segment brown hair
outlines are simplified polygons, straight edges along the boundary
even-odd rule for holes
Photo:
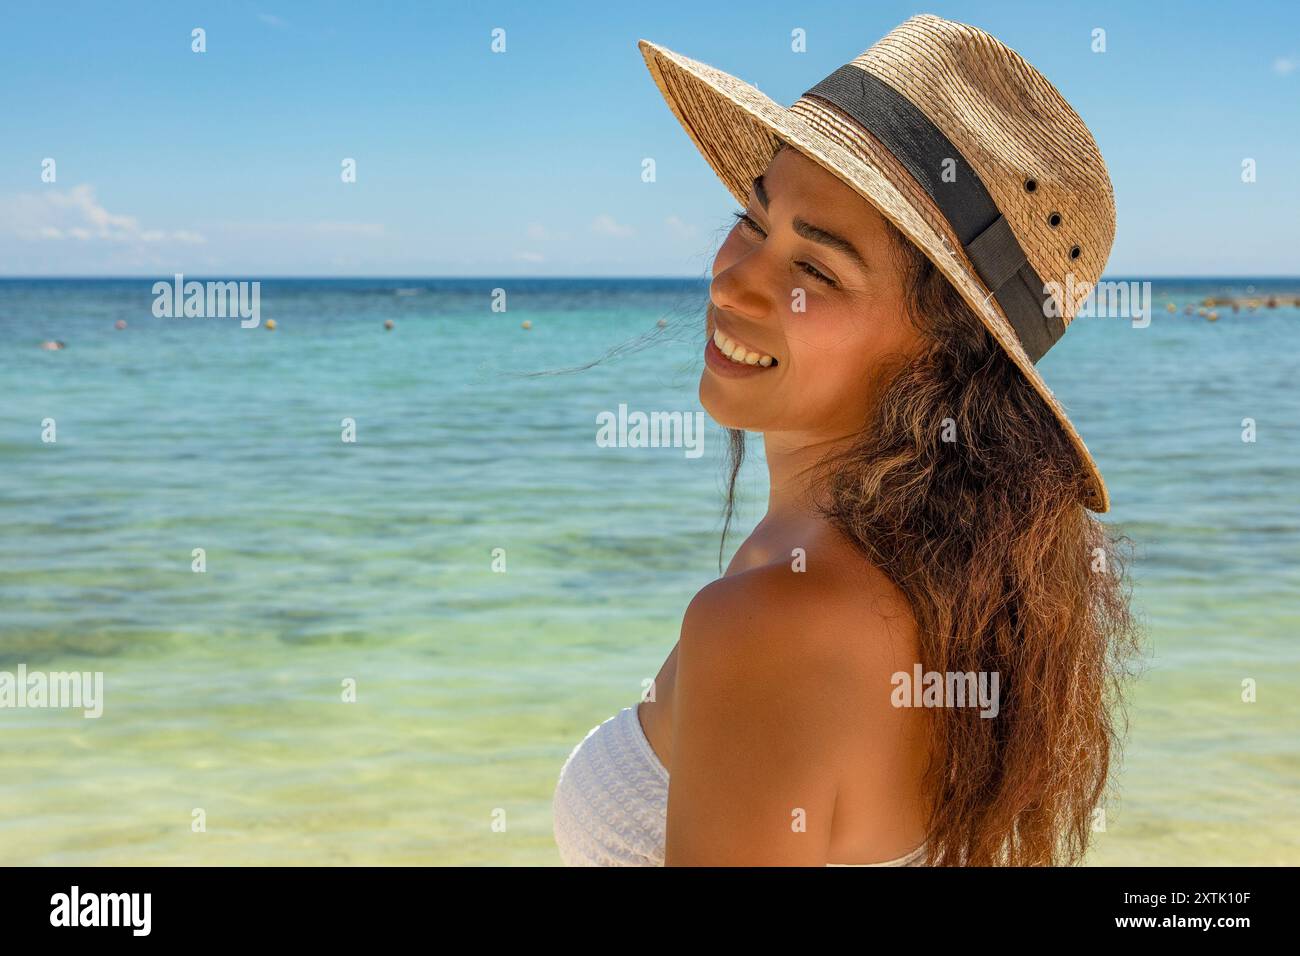
[[[1070,442],[1049,409],[953,287],[926,256],[885,220],[892,231],[907,292],[909,318],[927,341],[921,356],[888,376],[853,448],[819,465],[819,509],[906,595],[916,620],[925,671],[999,674],[1000,712],[990,720],[971,707],[937,707],[930,713],[931,757],[924,782],[931,808],[927,844],[931,865],[1056,865],[1079,862],[1088,847],[1095,809],[1104,801],[1109,770],[1121,743],[1122,685],[1140,641],[1129,611],[1130,586],[1125,577],[1128,538],[1113,534],[1082,505],[1087,480]],[[729,430],[731,455],[723,539],[734,511],[736,480],[744,454],[744,431]]]

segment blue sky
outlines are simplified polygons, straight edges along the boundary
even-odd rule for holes
[[[1300,5],[1293,3],[856,3],[466,3],[122,2],[7,5],[0,42],[0,275],[421,275],[703,275],[735,205],[672,116],[645,68],[635,42],[643,36],[755,83],[784,106],[914,12],[929,12],[981,26],[1020,52],[1056,84],[1094,130],[1116,187],[1119,227],[1109,275],[1300,275]],[[490,52],[491,30],[506,30],[507,53]],[[207,53],[190,52],[194,27],[206,29]],[[794,28],[807,31],[807,53],[789,51]],[[641,182],[641,160],[656,159],[657,182]],[[341,182],[341,161],[357,160],[357,182]],[[1107,52],[1091,52],[1091,32],[1106,29]],[[1241,183],[1241,162],[1256,160],[1257,182]],[[44,158],[56,160],[56,183],[41,182]]]

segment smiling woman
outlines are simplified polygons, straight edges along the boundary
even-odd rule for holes
[[[766,513],[718,579],[696,594],[649,697],[592,730],[565,762],[555,792],[555,833],[566,863],[660,865],[1042,865],[1078,861],[1085,851],[1117,741],[1112,722],[1127,658],[1136,648],[1116,540],[1087,511],[1107,508],[1106,487],[1085,447],[1033,364],[1062,333],[1079,302],[1045,302],[1044,279],[1089,287],[1101,272],[1115,227],[1109,181],[1087,128],[1042,76],[990,36],[928,15],[911,19],[785,110],[734,78],[643,41],[648,65],[676,115],[745,209],[714,258],[700,402],[732,436],[728,523],[747,432],[762,433],[770,488]],[[1047,204],[1073,226],[1067,237],[1040,228],[1037,204]],[[906,702],[893,691],[914,672],[928,685]],[[939,692],[968,686],[986,690],[972,695]]]
[[[750,209],[742,215],[715,257],[707,321],[709,370],[724,374],[726,367],[709,357],[717,352],[712,341],[715,332],[761,355],[772,355],[776,373],[745,378],[745,387],[732,387],[726,374],[704,376],[700,385],[700,400],[719,424],[759,432],[856,434],[887,369],[902,366],[920,347],[920,333],[906,320],[901,256],[890,225],[867,201],[799,151],[782,144],[764,174],[754,180]]]

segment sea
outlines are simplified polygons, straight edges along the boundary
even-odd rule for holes
[[[69,707],[0,708],[0,865],[558,865],[550,802],[562,761],[593,726],[638,699],[674,644],[688,600],[719,573],[725,434],[705,416],[697,448],[600,439],[601,422],[658,412],[696,421],[707,284],[697,279],[262,279],[259,321],[156,315],[155,278],[0,279],[0,671],[102,674],[101,715]],[[1300,864],[1300,508],[1300,279],[1153,279],[1153,306],[1141,320],[1084,316],[1038,365],[1100,463],[1113,500],[1106,521],[1134,541],[1133,602],[1148,649],[1129,693],[1125,743],[1087,860],[1088,865]],[[754,441],[727,554],[762,516],[767,491],[760,442]],[[1198,314],[1206,298],[1282,296],[1278,306]]]

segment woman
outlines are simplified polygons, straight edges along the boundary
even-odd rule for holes
[[[648,699],[593,728],[565,762],[554,796],[555,834],[566,863],[628,865],[1043,865],[1079,861],[1088,846],[1116,742],[1112,719],[1123,662],[1135,645],[1119,561],[1103,526],[1087,512],[1108,509],[1107,490],[1086,447],[1033,365],[1060,336],[1101,272],[1115,231],[1112,188],[1089,130],[1046,79],[1006,46],[972,27],[925,15],[908,21],[784,109],[736,78],[642,40],[652,76],[705,157],[745,207],[713,263],[700,399],[712,418],[732,430],[732,496],[747,431],[762,432],[771,488],[767,512],[719,579],[697,593]]]

